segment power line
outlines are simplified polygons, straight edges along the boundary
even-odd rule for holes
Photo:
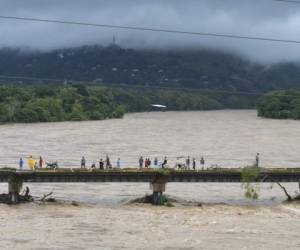
[[[212,37],[219,37],[235,39],[253,40],[284,43],[300,44],[300,40],[279,39],[275,38],[263,37],[250,36],[236,35],[229,34],[213,33],[204,32],[186,31],[166,29],[162,29],[146,27],[130,26],[113,25],[107,24],[102,24],[82,22],[70,21],[66,20],[46,19],[34,18],[28,17],[24,17],[8,16],[0,15],[0,19],[17,20],[21,21],[40,22],[49,23],[64,24],[71,25],[86,26],[102,28],[117,29],[133,30],[140,31],[159,32],[164,33],[169,33],[185,35],[205,36]]]
[[[178,87],[156,86],[128,84],[109,84],[97,83],[89,81],[84,81],[65,79],[40,78],[34,77],[20,76],[0,75],[0,79],[19,80],[39,81],[43,81],[61,83],[67,82],[74,83],[82,84],[83,83],[87,84],[94,85],[111,88],[142,88],[155,89],[164,90],[185,91],[200,92],[211,93],[230,94],[235,95],[239,95],[260,96],[265,94],[263,93],[257,92],[235,91],[218,90],[210,89],[204,89],[190,88]]]

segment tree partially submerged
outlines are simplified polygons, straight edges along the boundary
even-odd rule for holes
[[[259,197],[259,183],[270,181],[277,184],[282,190],[286,196],[288,201],[290,202],[296,200],[300,200],[300,194],[298,194],[294,197],[293,197],[289,194],[287,190],[281,183],[277,181],[273,178],[269,176],[265,170],[256,166],[249,166],[251,167],[247,167],[243,168],[242,173],[241,171],[242,186],[245,191],[245,197],[251,199],[258,199]],[[300,188],[300,181],[299,183],[299,190]]]
[[[242,185],[242,186],[245,190],[245,197],[251,199],[258,199],[259,195],[258,196],[259,187],[256,182],[258,181],[260,176],[260,172],[259,168],[255,167],[244,167],[241,173]]]

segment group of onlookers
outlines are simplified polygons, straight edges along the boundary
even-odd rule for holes
[[[146,157],[140,156],[138,160],[138,164],[139,168],[148,168],[152,167],[157,168],[168,168],[168,159],[166,155],[160,163],[156,156],[152,161],[150,157]],[[197,170],[197,161],[195,157],[191,159],[189,155],[187,158],[182,157],[178,157],[174,168],[181,169],[191,170],[189,169]],[[37,161],[31,155],[28,159],[28,166],[30,170],[38,169],[39,168],[43,168],[45,163],[41,155]],[[106,159],[100,158],[98,164],[99,169],[109,169],[113,168],[110,158],[107,154],[105,158]],[[86,160],[83,155],[80,162],[80,168],[86,168]],[[19,160],[19,170],[23,170],[24,165],[24,161],[22,157]],[[204,157],[201,157],[199,161],[202,170],[204,169],[205,163]],[[121,159],[118,157],[116,162],[115,167],[121,169]],[[255,166],[259,166],[259,160],[260,155],[257,153],[255,161]],[[96,161],[93,161],[90,167],[93,169],[97,168]],[[52,167],[51,163],[46,162],[46,165]],[[57,161],[53,164],[57,167]]]
[[[194,158],[191,160],[192,159],[188,156],[185,160],[185,162],[181,162],[177,161],[175,165],[176,168],[181,169],[191,169],[196,170],[196,167],[197,163],[196,158]],[[144,168],[142,167],[148,168],[152,166],[152,162],[150,158],[145,158],[144,160],[143,156],[140,156],[138,163],[139,163],[139,168]],[[159,167],[164,168],[168,167],[168,158],[165,156],[160,164],[157,157],[154,158],[153,163],[153,167],[155,168]],[[205,161],[203,157],[201,157],[199,163],[200,161],[201,168],[204,169]],[[178,157],[177,160],[180,158],[182,158],[183,157]]]
[[[159,161],[157,157],[154,158],[153,162],[151,160],[151,159],[147,157],[147,158],[144,159],[143,155],[142,157],[141,155],[138,161],[139,167],[140,168],[144,168],[142,167],[148,168],[153,166],[154,168],[159,168],[157,167],[165,168],[167,165],[168,161],[167,157],[164,157],[164,158],[161,164],[160,165]],[[154,164],[152,166],[152,163]]]
[[[189,155],[185,160],[185,162],[178,162],[176,163],[176,167],[179,169],[188,169],[188,170],[192,168],[194,170],[196,170],[197,166],[197,162],[196,158],[193,158],[192,161]],[[202,170],[204,169],[205,162],[204,157],[201,157],[199,162]]]
[[[41,155],[38,160],[35,159],[31,156],[29,156],[28,161],[28,166],[30,170],[36,169],[38,168],[42,168],[44,165],[44,161]],[[19,170],[23,170],[24,165],[24,161],[22,157],[19,160]]]
[[[152,162],[151,157],[146,157],[140,156],[138,163],[139,168],[148,168],[152,167],[157,168],[164,168],[168,167],[168,158],[164,157],[162,161],[160,163],[157,157],[155,157]],[[41,168],[43,168],[45,163],[41,155],[38,160],[34,159],[31,155],[28,159],[28,165],[30,170]],[[193,170],[196,170],[196,159],[194,158],[191,160],[189,156],[185,159],[185,163],[176,163],[175,167],[179,169],[190,169],[191,165]],[[109,169],[113,168],[110,158],[107,154],[105,158],[105,159],[101,158],[99,159],[98,164],[98,168],[103,170],[105,169]],[[82,168],[86,168],[87,164],[86,160],[84,156],[82,156],[80,163],[80,167]],[[23,170],[24,165],[24,161],[22,157],[19,160],[19,170]],[[121,168],[121,160],[122,159],[118,158],[115,165],[116,168]],[[94,160],[90,166],[92,169],[97,168],[96,160],[95,162]],[[204,166],[205,162],[203,157],[201,157],[200,162],[203,170]],[[47,165],[49,164],[48,162]]]
[[[106,157],[103,161],[103,158],[100,158],[98,162],[99,169],[111,169],[113,167],[109,156],[107,154]],[[86,168],[86,160],[84,156],[82,156],[81,161],[81,168]],[[121,160],[119,157],[116,162],[116,166],[117,168],[121,168]],[[93,161],[91,167],[93,169],[97,167],[96,165],[96,161]]]

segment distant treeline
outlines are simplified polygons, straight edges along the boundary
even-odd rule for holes
[[[292,90],[287,90],[283,91],[274,91],[269,93],[262,97],[258,100],[257,105],[258,115],[262,117],[280,119],[300,119],[300,91]]]
[[[67,121],[98,120],[113,118],[121,118],[126,112],[136,112],[149,111],[152,103],[167,105],[168,110],[208,110],[228,108],[254,108],[256,98],[252,96],[239,96],[232,94],[224,94],[220,93],[208,94],[202,94],[194,91],[184,92],[177,90],[130,89],[126,89],[110,88],[97,86],[73,85],[62,86],[50,86],[44,85],[30,86],[0,85],[0,122],[4,123],[15,122],[44,122]]]

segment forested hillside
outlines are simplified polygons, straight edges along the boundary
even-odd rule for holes
[[[48,52],[22,52],[12,49],[0,49],[0,75],[21,76],[75,80],[92,81],[97,83],[146,85],[151,86],[166,86],[237,91],[264,92],[277,89],[300,88],[300,68],[299,64],[285,63],[265,66],[249,62],[240,57],[224,53],[205,50],[191,51],[179,51],[139,50],[125,49],[115,46],[104,47],[96,46],[86,46],[77,48],[59,50]]]

